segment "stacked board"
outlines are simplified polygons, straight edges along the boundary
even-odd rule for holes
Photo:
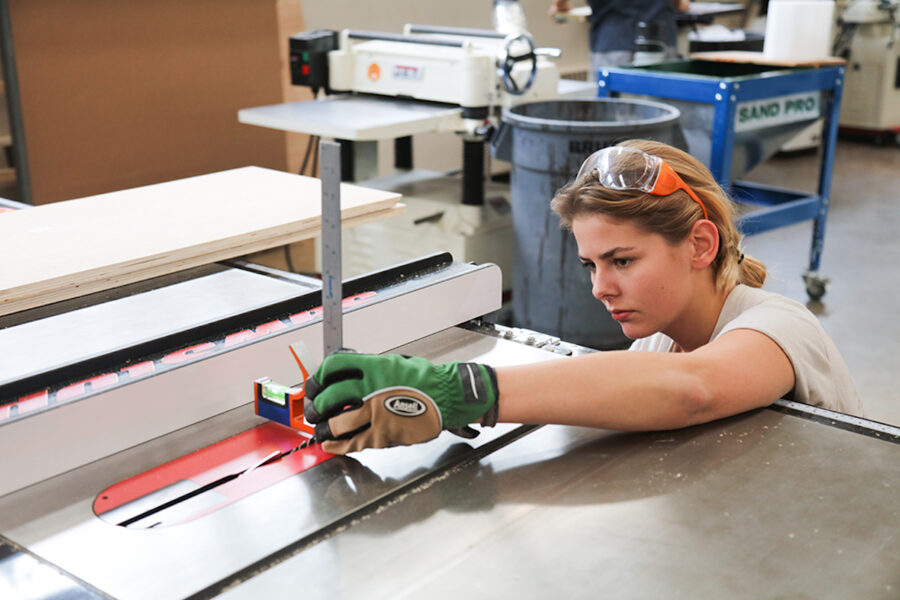
[[[321,184],[318,179],[256,167],[247,167],[0,214],[0,315],[7,314],[242,255],[315,237],[320,232]],[[342,183],[341,188],[342,226],[349,227],[397,215],[404,209],[398,194]]]
[[[730,51],[716,51],[691,53],[690,58],[697,60],[765,65],[783,67],[815,67],[847,64],[846,60],[840,57],[828,56],[812,59],[781,59],[769,58],[763,52],[732,50]]]

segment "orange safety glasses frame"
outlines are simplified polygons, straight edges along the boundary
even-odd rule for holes
[[[696,194],[662,158],[648,154],[638,149],[622,146],[610,146],[597,151],[586,159],[579,170],[576,181],[592,172],[596,174],[599,184],[609,189],[643,191],[656,196],[667,196],[680,189],[685,191],[701,208],[705,219],[709,218],[705,205]]]

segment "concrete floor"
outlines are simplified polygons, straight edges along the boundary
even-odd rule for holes
[[[900,426],[900,321],[897,316],[900,305],[900,147],[875,145],[863,142],[840,140],[836,146],[831,198],[822,259],[819,272],[831,280],[820,303],[810,301],[801,277],[807,270],[812,233],[812,221],[749,237],[744,241],[747,251],[767,264],[770,276],[765,288],[805,303],[816,314],[841,351],[863,399],[867,418]],[[742,179],[810,191],[816,190],[819,158],[813,151],[772,157]]]

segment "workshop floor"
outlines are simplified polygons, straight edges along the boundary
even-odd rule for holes
[[[819,272],[831,280],[820,302],[810,302],[801,276],[807,270],[812,232],[811,221],[749,237],[744,244],[750,254],[764,261],[769,269],[768,289],[805,303],[819,318],[842,352],[863,400],[867,416],[873,420],[900,426],[900,295],[900,148],[840,139],[836,148],[831,201],[825,236],[824,250]],[[744,179],[803,190],[815,191],[819,159],[813,151],[773,157],[749,173]]]

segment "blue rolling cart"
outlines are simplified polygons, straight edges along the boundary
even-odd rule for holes
[[[841,96],[844,79],[844,67],[840,65],[809,67],[776,67],[765,65],[693,60],[682,60],[650,65],[601,69],[598,80],[598,97],[605,97],[622,93],[655,97],[681,108],[688,150],[706,163],[718,182],[740,203],[762,207],[741,216],[739,224],[743,233],[749,235],[809,220],[814,221],[808,272],[804,276],[809,297],[816,301],[823,296],[828,280],[818,273],[824,241]],[[819,117],[824,119],[817,190],[815,194],[771,186],[738,181],[738,177],[769,156],[794,135]]]

